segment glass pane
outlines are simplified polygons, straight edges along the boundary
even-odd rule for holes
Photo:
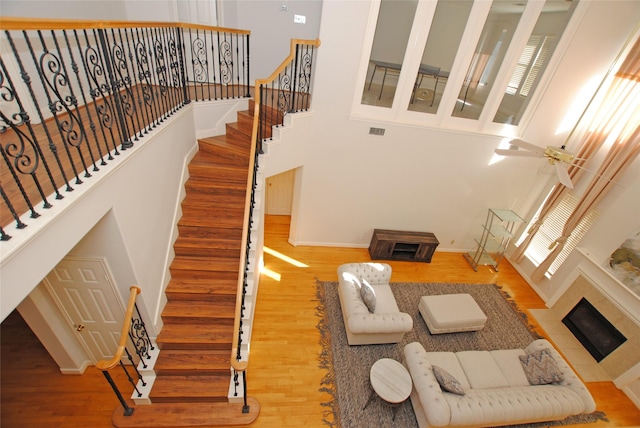
[[[391,107],[394,98],[408,40],[413,23],[418,0],[382,0],[380,7],[365,84],[362,96],[362,104]]]
[[[452,115],[458,117],[473,119],[478,119],[490,92],[511,40],[520,20],[525,5],[523,1],[513,0],[494,0],[476,48],[469,68],[467,72]]]
[[[430,113],[436,113],[449,76],[473,4],[473,0],[439,0],[434,15],[430,30],[423,53],[420,67],[416,76],[414,90],[408,108],[409,110]]]
[[[499,123],[518,125],[528,104],[530,99],[536,88],[557,45],[575,8],[577,1],[570,2],[563,0],[547,0],[530,37],[520,56],[497,112],[493,121]]]

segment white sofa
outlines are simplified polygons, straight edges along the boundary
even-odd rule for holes
[[[491,351],[427,352],[419,342],[408,343],[404,349],[404,363],[410,373],[413,383],[413,388],[410,398],[420,428],[440,426],[496,426],[557,420],[583,413],[592,413],[595,409],[595,402],[586,387],[551,344],[546,339],[537,339],[524,349]],[[564,380],[549,384],[531,385],[518,356],[547,348]],[[452,375],[463,389],[464,395],[448,392],[442,388],[434,373],[433,366],[442,368]]]
[[[339,266],[338,271],[339,282],[338,291],[348,343],[351,345],[380,344],[396,343],[402,340],[404,334],[413,328],[413,320],[409,314],[400,312],[393,294],[389,285],[391,274],[391,268],[387,263],[350,263]],[[360,289],[363,277],[375,290],[376,302],[374,313],[370,312],[362,299]]]

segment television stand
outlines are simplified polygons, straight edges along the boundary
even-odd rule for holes
[[[374,229],[372,239],[369,248],[369,252],[372,259],[411,261],[430,263],[434,252],[439,242],[433,233],[427,232],[395,231],[397,230]]]

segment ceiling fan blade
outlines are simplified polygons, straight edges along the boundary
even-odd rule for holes
[[[567,187],[568,188],[573,189],[573,184],[567,170],[566,164],[565,164],[558,162],[555,165],[556,170],[560,183]]]
[[[514,139],[509,142],[509,144],[528,150],[532,152],[543,154],[545,149],[545,148],[526,142],[520,139]]]
[[[534,152],[528,151],[522,151],[510,149],[495,149],[495,153],[502,156],[508,156],[531,157],[543,157],[543,153]]]

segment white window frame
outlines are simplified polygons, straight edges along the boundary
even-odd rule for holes
[[[525,255],[537,268],[553,249],[552,245],[555,240],[562,235],[562,231],[566,221],[576,207],[578,202],[578,198],[570,194],[566,194],[551,211],[547,216],[525,251]],[[576,247],[583,237],[595,223],[598,217],[598,212],[592,209],[587,212],[565,243],[563,249],[551,265],[545,274],[548,279],[552,276]],[[527,231],[539,216],[543,203],[538,210],[532,221],[527,228]],[[515,246],[519,246],[526,236],[526,233],[521,236]]]
[[[586,11],[588,1],[579,1],[559,43],[547,65],[544,75],[538,84],[525,113],[518,126],[492,122],[521,53],[532,33],[538,17],[544,5],[544,1],[528,1],[522,18],[498,73],[480,118],[476,120],[453,117],[451,113],[465,78],[465,74],[474,53],[474,47],[481,35],[485,20],[491,8],[491,1],[475,0],[460,46],[468,47],[458,51],[437,114],[433,115],[407,110],[409,104],[422,54],[422,49],[411,49],[410,46],[424,47],[428,35],[437,3],[431,0],[419,0],[401,72],[398,77],[396,93],[391,108],[382,108],[361,103],[362,93],[366,81],[370,54],[373,41],[380,4],[380,0],[370,1],[369,31],[366,35],[361,54],[361,64],[355,87],[350,118],[360,120],[373,120],[391,123],[395,122],[420,126],[446,128],[493,135],[516,135],[518,128],[526,127],[533,111],[538,103],[573,34],[576,30],[581,18]]]

